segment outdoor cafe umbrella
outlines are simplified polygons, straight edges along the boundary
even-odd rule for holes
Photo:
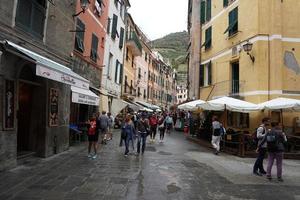
[[[279,97],[281,98],[276,98],[269,101],[263,102],[265,103],[258,104],[259,107],[262,111],[263,109],[270,110],[276,110],[280,111],[281,117],[281,122],[283,126],[283,111],[300,111],[300,100],[295,99],[285,98]]]
[[[260,110],[258,106],[258,105],[245,101],[229,97],[222,97],[217,99],[211,100],[203,104],[197,104],[197,107],[202,108],[203,110],[222,111],[227,110],[235,112],[241,112],[246,113]]]
[[[198,105],[206,103],[205,101],[198,99],[200,100],[197,100],[185,103],[178,106],[178,109],[184,110],[193,111],[198,109],[197,106]]]

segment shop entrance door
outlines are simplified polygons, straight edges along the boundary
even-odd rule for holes
[[[32,96],[33,86],[29,84],[21,82],[19,82],[19,93],[18,100],[19,104],[18,115],[18,125],[17,142],[17,146],[18,156],[23,156],[21,155],[27,154],[33,151],[34,150],[30,148],[30,128],[31,122],[32,102]]]

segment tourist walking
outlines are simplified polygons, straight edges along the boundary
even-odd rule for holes
[[[98,139],[99,134],[96,127],[96,118],[94,115],[88,122],[87,126],[88,130],[88,139],[89,143],[88,148],[88,157],[91,158],[96,159],[97,155]],[[95,155],[91,154],[91,150],[92,146],[94,150],[94,154]]]
[[[143,155],[146,147],[146,140],[148,133],[146,132],[150,131],[149,125],[146,119],[146,115],[143,114],[139,120],[138,119],[136,134],[137,132],[137,155],[141,154],[140,153],[140,151]]]
[[[112,140],[113,134],[112,136],[112,131],[113,127],[114,119],[110,112],[108,114],[107,112],[108,120],[108,129],[107,140]]]
[[[263,163],[267,149],[267,144],[264,142],[263,144],[262,142],[266,135],[268,131],[267,128],[269,128],[270,124],[270,119],[268,118],[264,118],[263,120],[262,118],[262,123],[257,129],[256,133],[257,147],[258,147],[256,151],[258,153],[257,158],[253,167],[253,174],[259,176],[266,174],[266,171],[264,170]]]
[[[134,137],[136,134],[133,122],[132,123],[131,116],[129,115],[127,115],[121,129],[121,138],[120,145],[121,147],[124,140],[125,142],[125,151],[124,156],[127,157],[129,153],[129,147],[131,141],[133,149],[134,151],[134,142],[133,144]]]
[[[102,113],[99,118],[99,122],[100,128],[99,127],[100,136],[100,140],[101,144],[106,144],[107,134],[108,129],[109,125],[109,120],[107,114],[106,116],[106,111],[102,111]]]
[[[160,134],[160,143],[161,143],[163,142],[166,129],[166,127],[164,117],[162,114],[159,118],[158,123],[158,127]]]
[[[168,114],[166,118],[165,119],[165,123],[168,135],[169,134],[171,133],[171,130],[173,126],[173,120],[171,116],[171,114]]]
[[[213,147],[215,150],[214,154],[217,155],[219,154],[220,150],[220,143],[221,137],[223,130],[222,124],[219,122],[217,116],[214,116],[213,118],[212,127],[213,131],[212,134],[212,138],[211,143]]]
[[[272,122],[271,124],[272,128],[266,135],[263,139],[260,145],[261,146],[265,144],[266,143],[267,145],[268,157],[267,174],[267,179],[271,181],[272,177],[271,173],[273,164],[275,159],[276,159],[277,174],[277,180],[281,182],[283,182],[282,175],[282,166],[284,147],[284,143],[287,142],[287,138],[285,134],[280,127],[278,122]]]
[[[155,139],[157,131],[157,126],[158,122],[157,117],[155,114],[152,114],[149,119],[150,129],[150,142],[154,142],[153,143],[155,142]]]

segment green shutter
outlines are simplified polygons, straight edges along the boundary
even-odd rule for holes
[[[124,38],[124,28],[121,27],[120,31],[120,35],[119,48],[122,49],[123,48]]]
[[[122,84],[123,74],[123,64],[120,64],[120,72],[119,83]]]
[[[206,5],[205,1],[201,1],[201,4],[200,17],[201,24],[205,23],[205,13]]]
[[[207,0],[206,5],[206,21],[210,21],[211,17],[211,0]]]
[[[107,34],[111,33],[110,32],[111,20],[111,19],[112,18],[108,18],[107,27]]]
[[[211,60],[208,64],[208,68],[207,66],[208,72],[208,78],[207,76],[208,81],[208,85],[211,85],[212,83],[212,65]]]
[[[115,83],[118,83],[118,72],[119,62],[120,61],[116,60],[116,64],[115,75]]]
[[[199,76],[199,86],[202,87],[204,86],[204,65],[200,65]]]
[[[205,44],[204,42],[205,49],[209,49],[211,47],[212,41],[212,27],[208,27],[210,28],[206,29],[205,34]]]
[[[112,31],[111,35],[112,39],[115,39],[116,37],[117,32],[117,28],[118,16],[114,14],[113,16]]]
[[[229,24],[227,28],[224,33],[224,34],[228,32],[230,36],[234,34],[238,31],[238,8],[236,8],[230,12],[229,15],[228,22]]]
[[[227,7],[228,5],[228,0],[223,0],[223,7]]]

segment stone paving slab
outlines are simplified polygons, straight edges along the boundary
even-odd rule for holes
[[[120,148],[118,135],[106,145],[102,147],[97,160],[87,159],[86,144],[73,147],[68,151],[47,159],[35,158],[28,159],[23,164],[12,170],[0,174],[0,200],[20,200],[25,199],[36,200],[69,200],[84,199],[111,200],[116,199],[135,200],[181,200],[222,199],[226,200],[255,199],[300,199],[300,180],[299,161],[284,161],[285,183],[270,183],[264,178],[251,175],[253,159],[245,159],[223,154],[216,156],[208,150],[186,140],[181,133],[173,133],[167,136],[164,143],[149,144],[144,155],[138,157],[133,154],[126,158],[123,155],[124,147]]]

